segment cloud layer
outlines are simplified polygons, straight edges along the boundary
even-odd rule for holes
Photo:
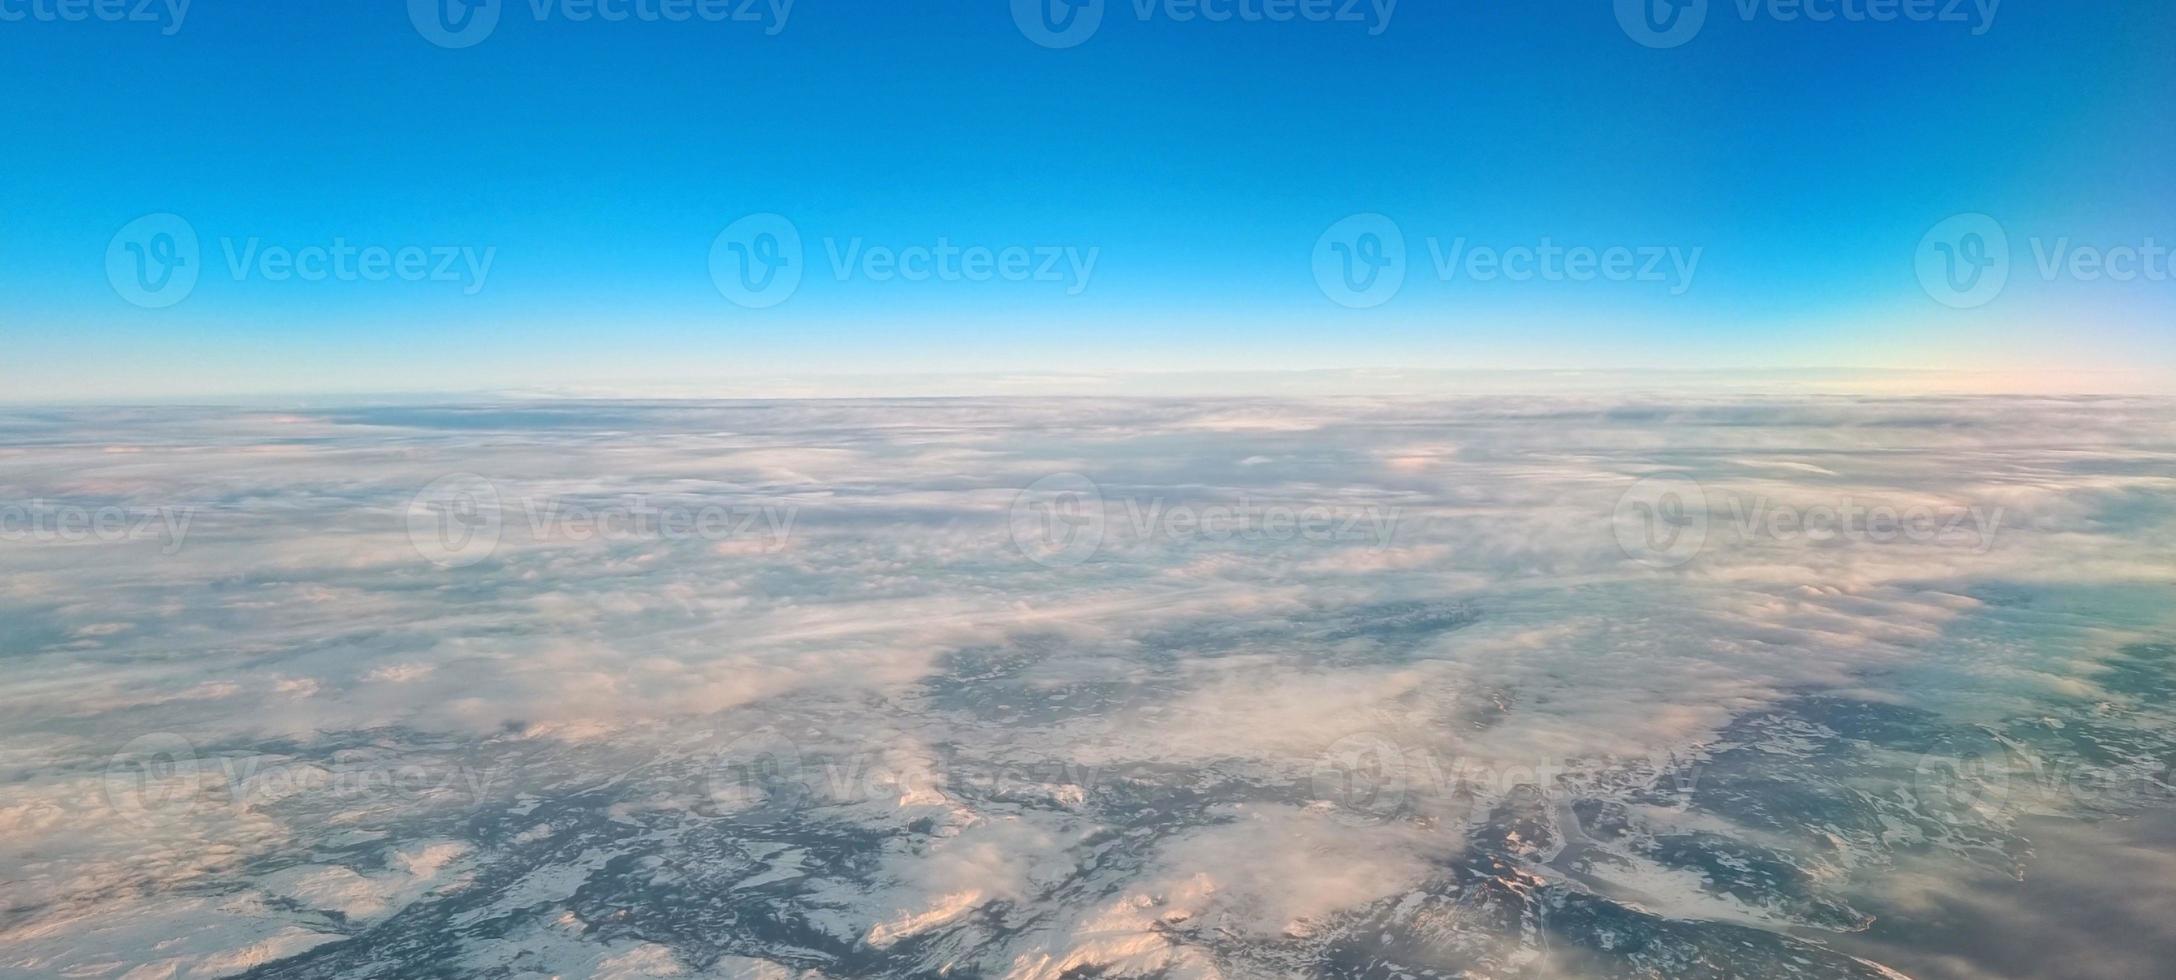
[[[993,977],[1355,975],[1390,969],[1539,977],[1671,973],[1718,957],[1770,976],[1877,976],[1881,969],[1784,931],[1865,929],[1870,908],[1911,908],[1882,884],[1903,863],[1932,882],[2028,868],[2022,816],[2127,812],[2168,804],[2167,587],[2176,522],[2169,405],[2135,399],[1489,397],[1452,400],[993,400],[721,403],[533,402],[316,411],[14,411],[0,416],[0,554],[0,746],[0,967],[67,976],[363,976],[452,961],[480,975],[802,977],[939,973]]]

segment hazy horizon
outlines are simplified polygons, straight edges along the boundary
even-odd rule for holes
[[[68,397],[21,392],[0,399],[0,405],[89,407],[133,404],[294,405],[514,401],[729,401],[990,398],[1387,398],[1423,400],[1515,393],[1541,397],[1610,396],[1664,398],[1687,395],[1878,395],[1892,397],[2112,397],[2176,395],[2176,378],[2141,370],[2071,371],[2051,369],[2017,372],[1901,368],[1639,369],[1423,369],[1405,368],[1322,368],[1273,371],[1033,372],[894,374],[825,374],[515,386],[467,390],[422,388],[403,390],[271,387],[261,391],[136,391],[126,397],[81,394]]]

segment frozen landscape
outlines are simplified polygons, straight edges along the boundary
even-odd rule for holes
[[[1984,936],[2062,936],[2096,950],[2069,977],[2145,976],[2176,944],[2167,884],[2176,655],[2170,591],[2176,508],[2176,414],[2150,398],[1486,397],[1436,399],[1031,399],[762,402],[508,402],[296,410],[0,409],[0,975],[86,978],[721,977],[1982,978]],[[2099,890],[2129,918],[2084,914]]]

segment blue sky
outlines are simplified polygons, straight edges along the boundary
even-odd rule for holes
[[[68,21],[53,0],[0,0],[0,54],[12,68],[0,206],[1,382],[23,398],[600,385],[792,374],[1340,367],[2165,367],[2176,362],[2176,283],[2091,274],[2106,251],[2176,245],[2168,159],[2176,144],[2176,9],[2113,1],[1932,4],[1930,22],[1783,19],[1790,8],[1712,0],[1698,34],[1675,48],[1640,44],[1607,3],[1326,5],[1208,0],[1232,20],[1184,19],[1188,4],[1109,0],[1093,33],[1069,48],[1035,44],[1004,0],[919,5],[865,2],[723,3],[724,21],[650,19],[660,0],[604,0],[629,20],[577,20],[578,3],[505,0],[494,28],[465,48],[434,45],[401,1],[271,6],[210,1],[148,7],[154,22]],[[1652,279],[1440,277],[1431,255],[1461,241],[1500,253],[1542,245],[1699,259],[1691,274]],[[2014,256],[2006,288],[1961,310],[1937,301],[1914,270],[1929,230],[1961,213],[1994,217]],[[1325,231],[1354,214],[1386,215],[1407,243],[1404,284],[1380,306],[1341,305],[1315,274]],[[720,232],[752,213],[783,215],[802,242],[801,284],[775,306],[738,304],[712,275]],[[115,282],[159,228],[132,222],[175,214],[198,239],[198,281],[170,305],[136,306]],[[832,256],[940,246],[1019,252],[1053,275],[903,278]],[[418,250],[425,272],[284,277],[264,249]],[[2036,259],[2059,245],[2095,254],[2050,276]]]

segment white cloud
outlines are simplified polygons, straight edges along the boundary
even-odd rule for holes
[[[732,847],[755,885],[699,880],[833,946],[736,950],[706,965],[664,936],[598,936],[557,881],[529,906],[482,907],[553,951],[518,964],[580,976],[806,976],[824,956],[911,957],[1031,978],[1079,968],[1237,976],[1224,935],[1255,945],[1323,940],[1339,922],[1427,885],[1511,791],[1586,759],[1707,757],[1732,723],[1812,693],[1928,709],[1973,724],[2126,701],[2113,651],[2163,633],[2175,514],[2167,406],[2147,401],[1547,398],[1507,395],[1439,401],[1037,401],[502,406],[495,412],[393,409],[287,416],[202,411],[63,418],[33,448],[0,454],[0,496],[197,510],[186,545],[169,557],[143,541],[55,547],[10,542],[0,611],[0,907],[22,910],[0,936],[39,969],[220,966],[331,943],[322,913],[362,929],[452,898],[470,871],[516,860],[590,817],[597,840],[555,860],[607,879],[612,849]],[[529,540],[516,512],[491,558],[459,569],[436,566],[409,541],[407,500],[434,478],[485,473],[507,499],[758,501],[795,509],[784,541]],[[1012,543],[1007,511],[1027,484],[1067,471],[1092,475],[1109,498],[1198,504],[1238,499],[1397,509],[1389,540],[1117,539],[1082,565],[1037,564]],[[1656,569],[1625,555],[1611,525],[1619,494],[1654,472],[1697,479],[1711,499],[1802,511],[1843,502],[2003,513],[1990,547],[1750,532],[1724,507],[1692,562]],[[1379,739],[1407,763],[1392,812],[1358,813],[1311,782],[1342,739]],[[818,792],[788,819],[775,786],[751,786],[720,807],[706,782],[751,732],[786,747]],[[192,748],[193,771],[119,768],[129,792],[194,804],[133,810],[108,798],[115,753],[137,736],[173,736]],[[1625,880],[1690,882],[1669,914],[1721,917],[1712,879],[1631,868]],[[1709,813],[1652,825],[1792,847]],[[124,939],[162,928],[202,935],[186,952],[122,954]],[[514,952],[470,948],[473,963],[514,968]]]

